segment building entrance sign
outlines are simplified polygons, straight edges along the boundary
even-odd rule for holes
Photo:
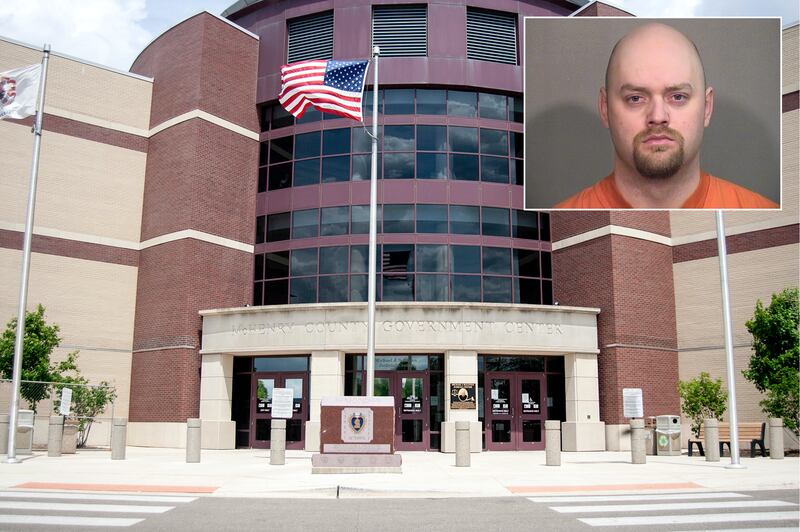
[[[484,408],[486,413],[485,420],[486,446],[488,450],[544,450],[544,431],[545,409],[541,406],[546,395],[546,379],[539,375],[504,372],[486,372],[485,382],[489,392],[486,396]]]

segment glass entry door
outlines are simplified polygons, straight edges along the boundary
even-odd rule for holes
[[[423,372],[376,372],[374,389],[376,396],[393,396],[395,400],[395,446],[397,450],[427,450],[429,445],[429,400],[425,391],[427,387],[427,375]]]
[[[487,450],[544,450],[544,421],[546,417],[546,411],[543,404],[545,380],[541,376],[534,377],[529,374],[494,372],[486,372],[485,377],[484,409],[486,444]]]
[[[304,430],[305,422],[308,418],[308,375],[303,373],[298,374],[254,373],[252,381],[251,408],[250,446],[256,448],[270,448],[271,428],[271,415],[273,392],[274,388],[292,388],[294,397],[292,418],[286,420],[286,449],[304,449]]]

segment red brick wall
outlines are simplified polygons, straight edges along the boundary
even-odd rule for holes
[[[794,224],[785,226],[750,232],[726,237],[726,249],[728,254],[738,253],[797,243],[800,239],[800,225]],[[708,258],[717,256],[717,239],[712,239],[680,245],[673,248],[673,259],[675,263]]]

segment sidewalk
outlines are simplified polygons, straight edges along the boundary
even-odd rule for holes
[[[36,452],[19,464],[0,463],[0,489],[71,489],[101,491],[134,491],[192,493],[220,497],[348,498],[361,497],[491,497],[532,494],[593,492],[633,493],[667,491],[798,489],[800,482],[800,461],[796,456],[774,461],[768,458],[741,458],[744,469],[729,469],[730,459],[724,456],[719,463],[710,463],[700,456],[647,456],[647,464],[632,465],[629,452],[598,452],[562,453],[562,466],[545,467],[545,452],[486,452],[471,455],[471,468],[456,468],[454,454],[403,452],[402,474],[351,474],[345,475],[311,474],[311,453],[287,450],[285,466],[269,466],[269,450],[203,450],[201,464],[186,464],[184,449],[127,447],[126,461],[111,461],[110,451],[86,450],[56,458],[47,457],[46,453]]]

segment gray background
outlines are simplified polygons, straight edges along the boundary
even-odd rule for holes
[[[701,167],[709,173],[747,187],[776,202],[780,201],[780,18],[738,19],[525,18],[525,209],[549,208],[609,174],[612,169],[613,148],[608,131],[602,125],[597,112],[597,93],[603,84],[608,57],[615,42],[634,26],[655,20],[671,25],[695,41],[703,61],[707,82],[715,91],[714,110],[701,147]]]

